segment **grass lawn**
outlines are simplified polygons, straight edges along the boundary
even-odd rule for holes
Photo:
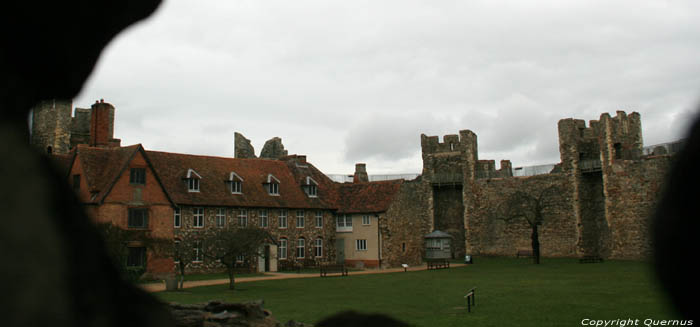
[[[382,312],[418,326],[581,326],[582,319],[639,319],[639,326],[644,326],[643,319],[677,319],[655,282],[646,264],[638,262],[614,261],[592,264],[580,264],[574,259],[543,259],[542,265],[533,265],[529,259],[496,258],[476,258],[474,265],[450,269],[341,277],[276,280],[237,284],[237,291],[227,291],[227,284],[187,289],[183,291],[157,293],[164,301],[184,303],[202,303],[213,299],[235,302],[264,299],[266,306],[281,323],[291,319],[311,323],[338,311],[353,309],[362,312]],[[471,287],[476,287],[476,305],[471,313],[466,313],[464,294]]]

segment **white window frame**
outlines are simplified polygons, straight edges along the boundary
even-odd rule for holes
[[[363,215],[362,218],[362,225],[371,225],[371,219],[370,215]]]
[[[296,213],[296,228],[305,228],[305,214],[304,210],[297,210]]]
[[[204,261],[203,250],[203,241],[201,240],[195,240],[194,242],[194,246],[192,250],[195,252],[192,263],[200,263]]]
[[[268,210],[266,209],[260,209],[259,213],[260,225],[261,228],[267,228],[268,226]]]
[[[287,258],[287,254],[288,242],[286,238],[281,238],[279,241],[278,254],[278,258],[281,260],[286,260]]]
[[[192,169],[188,169],[187,175],[188,185],[188,192],[200,192],[200,181],[202,177],[195,171]]]
[[[193,222],[193,228],[204,228],[205,222],[205,213],[204,208],[200,207],[195,207],[197,208],[192,208]]]
[[[323,212],[319,210],[320,211],[316,211],[315,216],[315,227],[318,228],[323,228]]]
[[[247,227],[248,223],[248,220],[247,209],[239,209],[238,216],[238,225],[241,227]]]
[[[182,221],[181,220],[181,209],[179,208],[175,208],[174,211],[174,217],[173,215],[174,221],[174,228],[181,228]]]
[[[309,198],[310,197],[314,198],[318,197],[318,183],[313,179],[309,176],[307,176],[306,179],[305,192]]]
[[[279,191],[279,187],[280,181],[275,177],[271,174],[268,174],[267,182],[268,186],[268,194],[272,196],[278,196],[280,195]]]
[[[353,232],[352,215],[348,214],[340,214],[336,216],[336,232]]]
[[[367,240],[365,239],[357,239],[356,242],[356,251],[367,251]]]
[[[232,172],[231,171],[229,180],[231,185],[230,188],[232,194],[242,194],[242,183],[244,179],[234,172]]]
[[[222,228],[226,226],[226,209],[224,208],[219,208],[217,209],[216,220],[216,226]]]
[[[299,238],[298,240],[297,238],[296,254],[295,252],[296,258],[301,259],[305,258],[305,239],[303,238]],[[301,257],[300,255],[301,253]]]
[[[287,229],[288,227],[288,213],[287,209],[280,209],[278,220],[278,228],[281,229]]]
[[[323,239],[321,238],[317,238],[314,243],[314,256],[317,258],[323,257]]]

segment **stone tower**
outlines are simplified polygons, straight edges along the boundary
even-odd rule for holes
[[[42,101],[32,109],[32,130],[31,143],[41,151],[50,154],[62,154],[67,153],[70,149],[70,134],[72,100],[65,100],[54,99]]]

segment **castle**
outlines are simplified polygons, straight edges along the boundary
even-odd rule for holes
[[[643,154],[640,114],[619,112],[613,117],[606,113],[597,120],[562,119],[558,122],[560,161],[549,173],[531,176],[514,176],[511,162],[503,159],[497,171],[494,160],[479,159],[476,134],[468,130],[443,137],[420,135],[424,171],[414,180],[369,182],[365,164],[357,164],[353,183],[336,183],[318,170],[302,155],[289,155],[278,137],[268,140],[258,158],[248,139],[235,133],[234,158],[227,158],[148,151],[140,145],[124,147],[113,136],[114,106],[99,100],[89,109],[75,109],[75,117],[70,116],[70,101],[44,101],[33,111],[32,142],[39,150],[51,153],[93,220],[115,223],[123,228],[151,230],[153,234],[174,240],[212,227],[253,225],[268,229],[276,241],[266,245],[265,256],[251,261],[261,271],[278,269],[291,263],[336,261],[364,267],[382,267],[421,263],[425,255],[425,235],[435,230],[447,231],[453,238],[452,254],[456,259],[466,254],[513,256],[520,249],[531,248],[530,227],[525,221],[505,222],[499,209],[516,191],[542,195],[544,190],[555,190],[542,200],[548,203],[539,232],[542,256],[573,257],[593,255],[605,258],[646,259],[651,254],[650,217],[671,162],[671,155],[659,149],[650,154]],[[154,273],[172,272],[172,259],[153,257],[137,244],[131,244],[129,263],[144,266]],[[216,263],[200,260],[190,266],[196,270],[216,269]]]

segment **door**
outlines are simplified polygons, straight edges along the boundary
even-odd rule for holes
[[[265,245],[264,253],[265,263],[264,270],[265,272],[269,272],[270,270],[270,245]]]
[[[336,263],[337,263],[341,264],[345,262],[345,254],[344,239],[340,238],[338,238],[335,245],[336,251]]]

